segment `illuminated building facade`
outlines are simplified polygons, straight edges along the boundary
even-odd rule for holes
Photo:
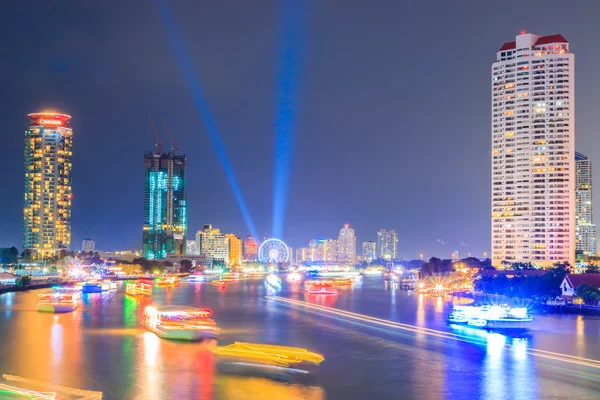
[[[380,229],[377,235],[377,256],[385,260],[392,260],[396,258],[397,254],[397,235],[394,229],[388,230],[384,229]]]
[[[71,116],[64,114],[44,112],[29,114],[30,122],[25,134],[24,199],[23,247],[27,255],[35,259],[40,259],[56,257],[69,248],[71,240],[72,160],[73,133],[69,123]]]
[[[515,262],[529,262],[542,266],[564,261],[574,264],[575,247],[575,159],[574,54],[569,51],[569,43],[562,35],[542,36],[521,32],[514,41],[504,43],[499,50],[491,71],[492,141],[492,264],[498,267],[502,261]]]
[[[300,248],[296,249],[296,257],[295,259],[298,264],[302,263],[306,261],[311,261],[311,249],[309,248]]]
[[[144,217],[143,240],[143,257],[150,259],[162,259],[170,255],[181,255],[186,254],[186,243],[187,223],[186,172],[187,164],[185,155],[176,155],[173,151],[168,153],[162,153],[159,145],[156,152],[146,152],[144,158],[145,179],[144,192]]]
[[[576,172],[576,191],[575,195],[576,203],[575,213],[576,223],[576,250],[581,252],[586,255],[596,255],[597,247],[596,230],[596,226],[593,222],[592,203],[592,163],[587,157],[580,153],[575,152]]]
[[[340,231],[337,242],[338,247],[337,252],[337,260],[343,263],[346,263],[352,265],[356,264],[356,240],[354,228],[350,228],[350,224],[345,224],[344,227]]]
[[[95,243],[93,240],[89,239],[84,239],[82,242],[82,252],[89,252],[93,253],[95,250]]]
[[[452,262],[456,262],[460,261],[460,254],[458,250],[455,250],[451,255],[451,260]]]
[[[258,261],[258,244],[256,240],[250,235],[246,235],[246,239],[243,242],[243,256],[244,260],[251,261]]]
[[[242,239],[237,236],[233,234],[225,234],[229,242],[229,265],[241,265],[242,261]]]
[[[322,252],[323,256],[322,261],[333,262],[338,260],[338,244],[337,240],[333,239],[327,239],[322,241]]]
[[[186,254],[189,255],[196,255],[198,254],[196,250],[196,241],[194,240],[186,240]]]
[[[376,243],[372,241],[367,241],[369,242],[363,242],[362,245],[362,259],[365,261],[370,262],[376,259]]]
[[[203,230],[197,232],[196,237],[196,248],[200,255],[204,255],[205,256],[214,262],[216,261],[221,262],[226,265],[229,264],[229,239],[218,229],[209,224],[205,224]]]

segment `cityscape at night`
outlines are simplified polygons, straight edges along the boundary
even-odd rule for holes
[[[0,173],[4,184],[0,204],[0,399],[315,399],[600,399],[600,258],[594,212],[600,197],[593,195],[595,167],[600,157],[598,109],[600,86],[597,76],[600,3],[593,0],[492,3],[471,1],[302,1],[296,0],[222,1],[42,2],[27,0],[6,5],[3,15],[4,73]]]

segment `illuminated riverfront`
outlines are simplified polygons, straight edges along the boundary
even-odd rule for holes
[[[83,306],[68,314],[36,314],[37,291],[0,294],[0,333],[4,339],[1,349],[0,371],[62,386],[102,391],[104,399],[187,397],[204,399],[269,398],[268,393],[281,393],[281,398],[322,399],[379,397],[393,399],[400,390],[406,398],[540,398],[545,393],[582,399],[593,399],[600,386],[600,349],[596,344],[600,320],[575,316],[536,316],[536,326],[526,336],[504,335],[458,326],[454,328],[446,324],[450,304],[441,298],[390,288],[381,276],[366,276],[362,283],[340,288],[335,296],[305,295],[303,282],[282,280],[281,290],[265,283],[265,279],[228,280],[225,287],[202,283],[180,283],[175,286],[154,286],[152,297],[124,295],[123,284],[115,291],[83,294]],[[243,346],[262,343],[299,348],[293,351],[308,351],[324,358],[309,376],[274,380],[266,373],[237,373],[219,365],[209,344],[164,340],[144,328],[147,306],[178,304],[212,310],[211,318],[220,328],[217,356],[241,354],[245,360],[297,368],[288,362],[279,363],[276,352],[259,357],[260,348]],[[64,365],[80,365],[66,374],[59,369]],[[345,379],[339,379],[339,371],[343,369]],[[244,342],[236,347],[226,347],[236,342]],[[565,342],[565,334],[574,339]],[[504,380],[513,382],[509,388]]]

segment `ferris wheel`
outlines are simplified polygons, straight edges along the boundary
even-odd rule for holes
[[[260,245],[258,253],[258,257],[260,262],[267,263],[284,263],[289,261],[290,257],[290,253],[289,249],[285,243],[279,239],[273,238],[269,238]]]

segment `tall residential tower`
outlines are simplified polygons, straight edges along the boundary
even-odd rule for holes
[[[587,157],[580,153],[575,152],[576,172],[576,207],[575,211],[576,225],[576,249],[586,255],[596,255],[597,246],[596,241],[596,226],[593,222],[592,203],[592,163]]]
[[[377,235],[377,256],[385,260],[394,260],[397,256],[397,235],[394,229],[389,230],[381,229],[380,230]]]
[[[338,261],[344,263],[352,265],[356,264],[356,240],[355,233],[354,229],[350,228],[350,224],[345,224],[343,228],[340,231],[337,242],[338,247],[337,252],[337,257]]]
[[[529,262],[542,266],[563,261],[574,263],[575,251],[575,197],[574,54],[569,51],[569,42],[561,35],[542,36],[521,32],[514,41],[504,43],[497,52],[497,59],[492,65],[491,75],[492,133],[492,261],[495,266],[505,260],[511,262]]]
[[[25,131],[24,204],[23,245],[25,253],[30,257],[37,259],[50,258],[58,256],[69,248],[71,239],[72,159],[73,134],[69,121],[72,116],[51,112],[29,114],[30,121],[29,128]]]
[[[157,146],[157,150],[153,152],[146,152],[144,158],[144,167],[145,173],[143,247],[143,257],[150,259],[157,259],[166,258],[169,254],[186,255],[187,211],[186,186],[186,155],[175,155],[173,151],[166,153],[162,152],[160,146]]]

